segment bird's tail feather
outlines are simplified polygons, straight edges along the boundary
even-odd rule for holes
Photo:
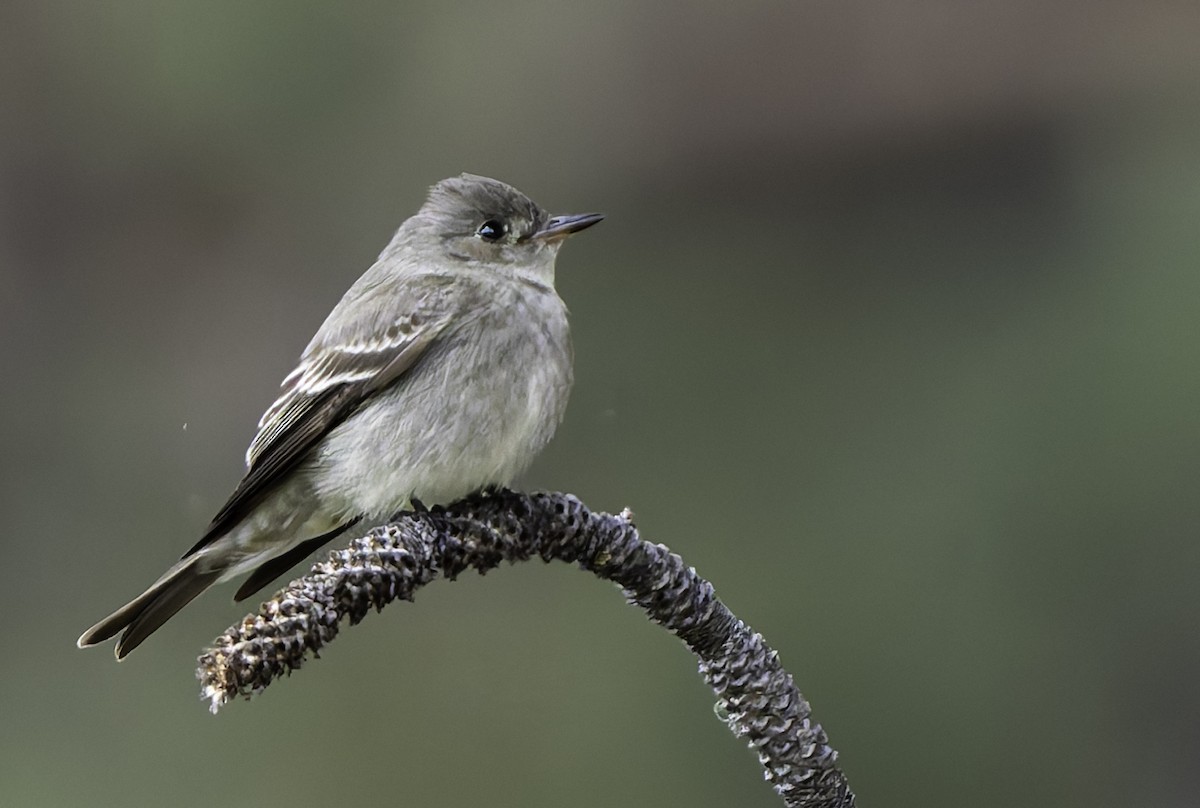
[[[330,541],[360,520],[360,516],[348,521],[328,532],[300,543],[282,554],[270,559],[258,567],[239,588],[234,597],[235,602],[241,602],[266,586],[299,562],[305,557]]]
[[[199,570],[196,556],[182,561],[165,574],[142,594],[83,633],[76,643],[81,648],[98,644],[124,631],[116,647],[116,658],[122,659],[189,602],[218,581],[221,570]]]

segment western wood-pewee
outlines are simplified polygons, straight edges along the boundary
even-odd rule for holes
[[[436,183],[420,211],[402,224],[375,263],[349,289],[312,338],[295,369],[283,379],[280,396],[265,412],[246,455],[247,473],[196,544],[142,594],[88,630],[77,641],[84,648],[123,633],[115,648],[120,660],[185,605],[213,584],[250,572],[234,599],[249,597],[315,549],[360,520],[381,520],[413,502],[445,503],[485,487],[510,483],[549,441],[563,415],[573,377],[566,307],[554,289],[555,258],[566,237],[602,220],[599,214],[550,216],[518,190],[496,180],[465,174]]]

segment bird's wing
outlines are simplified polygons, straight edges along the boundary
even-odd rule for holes
[[[201,538],[183,557],[188,557],[222,536],[248,515],[287,473],[291,471],[324,436],[358,409],[370,396],[397,381],[414,365],[450,321],[449,312],[439,305],[387,321],[370,339],[344,342],[314,340],[296,369],[282,381],[280,397],[268,408],[260,420],[259,430],[247,453],[248,471]]]

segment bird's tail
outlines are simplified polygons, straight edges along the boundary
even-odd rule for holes
[[[116,658],[122,659],[189,602],[218,581],[221,570],[200,570],[197,556],[191,556],[180,561],[142,594],[83,633],[76,643],[81,648],[100,643],[124,631],[116,646]]]

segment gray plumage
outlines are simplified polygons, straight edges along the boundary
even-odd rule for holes
[[[373,266],[345,293],[303,352],[298,366],[283,380],[280,397],[265,411],[247,454],[247,473],[198,542],[143,594],[80,636],[79,647],[96,644],[124,631],[115,651],[120,659],[210,585],[254,571],[236,597],[247,597],[356,521],[379,521],[416,500],[429,504],[447,502],[487,486],[510,484],[550,439],[562,418],[572,381],[572,361],[566,308],[554,289],[555,257],[565,237],[601,220],[600,214],[550,216],[516,189],[495,180],[466,174],[437,183],[419,212],[403,223]]]

